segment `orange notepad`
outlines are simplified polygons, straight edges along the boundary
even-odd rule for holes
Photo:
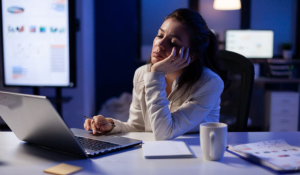
[[[62,163],[60,164],[55,166],[44,170],[45,173],[48,173],[60,175],[65,175],[73,173],[82,169],[82,167],[75,166]]]

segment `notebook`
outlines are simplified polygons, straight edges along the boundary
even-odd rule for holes
[[[191,151],[187,144],[183,141],[179,141],[175,140],[177,141],[146,141],[142,143],[143,154],[145,158],[172,158],[189,157],[193,157],[194,155]]]
[[[299,171],[300,165],[300,148],[293,146],[289,145],[286,141],[282,139],[272,140],[260,142],[244,144],[234,146],[230,145],[228,146],[227,151],[239,156],[244,159],[255,162],[276,171],[282,172]]]
[[[48,148],[53,150],[82,157],[90,157],[121,149],[140,144],[142,143],[142,141],[128,138],[102,134],[94,135],[87,131],[75,128],[70,129],[53,107],[49,100],[44,96],[38,96],[5,92],[0,92],[0,115],[16,136],[21,140],[37,146]]]

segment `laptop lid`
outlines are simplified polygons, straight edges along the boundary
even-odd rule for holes
[[[84,150],[75,138],[73,134],[49,101],[45,96],[38,96],[5,92],[0,92],[0,115],[6,123],[18,138],[19,139],[30,143],[35,145],[52,149],[62,152],[78,156],[84,157],[88,157]]]

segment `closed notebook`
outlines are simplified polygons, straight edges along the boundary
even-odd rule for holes
[[[194,155],[191,151],[187,144],[183,141],[147,141],[142,143],[143,154],[145,158],[169,158],[188,157],[193,157]]]

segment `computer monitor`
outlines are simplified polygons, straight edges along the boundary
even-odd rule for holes
[[[1,45],[3,69],[4,86],[20,86],[43,87],[75,87],[75,1],[69,0],[0,0],[1,19]]]
[[[227,30],[225,36],[225,50],[232,51],[240,54],[246,57],[247,58],[257,58],[255,59],[264,58],[272,58],[273,56],[273,45],[274,35],[272,30]]]

